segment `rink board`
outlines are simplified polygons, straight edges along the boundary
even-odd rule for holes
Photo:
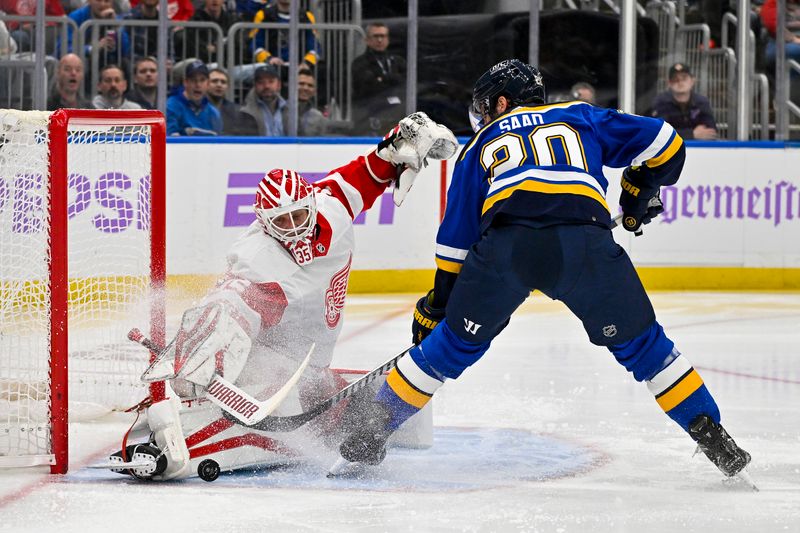
[[[689,143],[685,169],[679,183],[662,191],[666,213],[646,228],[647,237],[636,237],[617,229],[617,240],[628,250],[649,288],[672,289],[800,289],[800,146],[780,143]],[[225,268],[224,251],[253,217],[249,206],[258,180],[267,169],[284,166],[294,168],[314,181],[324,176],[326,172],[371,149],[372,139],[306,139],[205,141],[169,139],[168,148],[168,270],[175,285],[205,287]],[[402,208],[395,207],[388,192],[371,209],[356,221],[356,247],[350,291],[420,291],[432,284],[435,234],[441,212],[442,167],[435,163],[422,171]],[[617,204],[619,170],[608,169],[610,204]],[[444,169],[449,180],[455,158]]]
[[[645,228],[646,237],[637,237],[618,229],[615,237],[630,253],[648,287],[671,289],[800,289],[800,145],[779,143],[688,143],[686,164],[680,183],[661,190],[666,212]],[[313,182],[325,176],[327,172],[372,149],[374,139],[192,139],[170,138],[167,145],[167,268],[171,285],[200,294],[226,269],[225,251],[254,217],[251,206],[257,183],[267,170],[278,167],[294,168]],[[389,191],[355,221],[356,247],[349,290],[362,292],[421,291],[431,286],[434,269],[434,241],[442,210],[442,198],[455,158],[442,165],[435,161],[422,171],[402,208],[394,205]],[[70,191],[71,202],[98,202],[99,211],[112,212],[99,192],[93,196]],[[617,205],[619,169],[607,169],[610,205]],[[102,238],[122,241],[143,228],[133,223]],[[18,203],[0,193],[0,209],[16,209]],[[85,176],[98,189],[102,176]],[[132,191],[110,191],[124,199]]]

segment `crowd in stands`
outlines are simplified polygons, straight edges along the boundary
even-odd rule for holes
[[[166,69],[170,85],[166,109],[169,135],[225,135],[286,136],[289,132],[287,81],[289,60],[288,30],[254,28],[243,31],[239,41],[224,46],[236,46],[236,57],[242,61],[229,71],[222,68],[220,42],[212,31],[170,26],[167,49],[168,63],[162,67],[155,60],[158,41],[158,27],[129,25],[90,26],[79,40],[69,25],[64,50],[52,22],[46,29],[47,49],[59,60],[50,84],[47,102],[48,110],[66,107],[109,109],[156,109],[159,68]],[[349,134],[379,137],[406,114],[406,58],[390,51],[390,28],[380,21],[364,25],[366,52],[352,59],[352,119]],[[717,130],[709,100],[695,91],[695,78],[688,65],[682,62],[671,66],[667,89],[657,95],[648,114],[666,119],[687,139],[716,140]],[[214,23],[224,37],[236,22],[288,24],[292,0],[168,0],[168,17],[174,21]],[[336,133],[331,126],[336,104],[322,101],[317,88],[331,81],[321,78],[320,63],[326,61],[315,31],[301,29],[299,67],[297,72],[298,126],[299,136],[320,136]],[[68,16],[78,28],[87,20],[158,21],[160,0],[45,0],[47,16]],[[785,39],[787,58],[800,61],[800,0],[788,0],[787,24],[781,33],[776,29],[775,0],[766,0],[753,11],[769,38],[765,54],[766,68],[774,68],[775,38]],[[0,58],[32,50],[32,23],[0,22]],[[597,106],[597,90],[589,83],[577,79],[569,94],[552,95],[559,99],[581,100]],[[0,12],[15,15],[34,15],[35,3],[30,0],[0,0]],[[729,9],[729,2],[706,0],[698,3],[706,14]],[[315,23],[312,11],[299,11],[300,23]],[[98,62],[99,74],[91,78],[88,71],[93,58]]]

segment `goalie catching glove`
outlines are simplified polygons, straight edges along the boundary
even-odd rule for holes
[[[436,308],[432,306],[433,296],[433,290],[430,290],[426,295],[418,300],[414,312],[414,319],[412,325],[412,342],[418,344],[422,342],[445,317],[445,309]]]
[[[664,210],[660,197],[660,186],[647,185],[654,181],[651,175],[653,171],[645,165],[628,167],[624,171],[621,180],[622,191],[619,202],[623,212],[622,225],[627,231],[637,232],[641,226],[650,223],[652,219],[661,214]]]
[[[151,382],[174,379],[173,388],[181,397],[199,396],[204,388],[210,383],[215,374],[222,376],[230,382],[234,382],[242,370],[248,358],[252,342],[232,306],[222,301],[215,301],[202,306],[188,309],[184,312],[179,330],[175,337],[142,376],[142,381]]]
[[[402,119],[399,123],[378,145],[375,153],[382,159],[399,167],[404,167],[395,181],[393,195],[394,204],[400,206],[411,187],[418,173],[427,163],[427,158],[442,160],[452,157],[456,152],[458,144],[454,135],[448,128],[433,121],[424,112],[416,112]]]

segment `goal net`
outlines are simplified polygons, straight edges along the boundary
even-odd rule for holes
[[[131,407],[152,392],[139,380],[152,355],[145,349],[127,340],[126,333],[133,327],[149,329],[152,338],[163,344],[164,222],[164,117],[155,111],[114,111],[60,110],[53,113],[0,110],[0,466],[50,465],[53,472],[66,473],[68,460],[67,421]]]

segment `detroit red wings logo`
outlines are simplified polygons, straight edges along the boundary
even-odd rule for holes
[[[345,302],[346,293],[352,259],[352,253],[351,253],[345,266],[339,271],[332,276],[329,286],[325,294],[325,316],[327,327],[332,330],[338,325]]]

